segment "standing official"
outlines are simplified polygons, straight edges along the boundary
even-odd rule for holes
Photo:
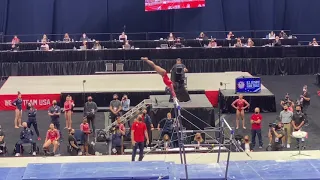
[[[92,96],[88,96],[88,102],[85,103],[84,108],[84,118],[85,116],[89,125],[91,124],[91,125],[93,132],[94,138],[95,136],[95,115],[98,110],[97,104],[92,100]]]
[[[27,127],[30,128],[31,128],[31,124],[33,126],[35,131],[39,141],[40,140],[41,140],[39,133],[36,117],[37,111],[31,103],[28,103],[27,107],[28,111],[28,116]]]
[[[131,136],[133,149],[132,154],[132,161],[135,161],[136,152],[139,147],[139,161],[142,161],[143,157],[144,149],[144,143],[145,139],[143,138],[146,138],[146,144],[149,144],[149,140],[147,130],[146,125],[143,121],[142,123],[142,118],[140,114],[137,119],[138,120],[135,120],[131,128]]]
[[[117,116],[120,116],[120,111],[122,110],[122,106],[120,101],[118,99],[118,95],[116,94],[113,95],[113,99],[110,103],[110,107],[109,108],[111,112],[110,114],[110,118],[112,123],[115,121]]]
[[[61,112],[61,108],[57,105],[57,101],[55,100],[53,100],[52,105],[49,109],[48,111],[48,115],[49,115],[51,119],[51,122],[54,126],[56,130],[57,129],[59,131],[60,139],[62,139],[62,134],[60,128],[60,120],[59,120]]]
[[[251,130],[251,134],[252,138],[251,142],[252,144],[252,148],[254,148],[256,143],[256,135],[258,136],[259,144],[259,148],[262,148],[263,145],[261,131],[261,127],[262,115],[260,114],[260,110],[257,106],[257,108],[255,108],[255,115],[254,113],[251,117],[251,126],[252,124]]]
[[[287,144],[287,148],[290,148],[291,140],[292,128],[291,123],[293,115],[293,113],[292,112],[288,110],[288,106],[286,105],[284,105],[283,108],[284,110],[280,112],[280,120],[283,125],[283,128],[285,133],[283,138],[282,139],[282,145],[283,145]]]
[[[305,124],[306,126],[310,123],[308,122],[309,118],[307,112],[308,109],[310,105],[310,99],[311,101],[310,95],[307,89],[307,85],[306,84],[303,88],[303,92],[301,96],[300,95],[300,100],[302,107],[302,111],[304,114],[306,119],[305,120]]]
[[[296,106],[296,111],[293,115],[292,122],[293,131],[300,131],[305,123],[305,117],[304,113],[301,112],[301,108],[300,106]],[[299,138],[295,139],[297,140],[297,148],[299,148],[300,140]],[[303,138],[301,138],[302,143],[306,140]],[[301,147],[304,148],[305,148],[305,146]]]

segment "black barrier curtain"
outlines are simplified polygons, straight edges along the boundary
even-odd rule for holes
[[[182,60],[191,73],[210,72],[241,71],[250,73],[253,75],[295,75],[314,74],[320,72],[320,57],[318,58],[280,58],[248,59],[208,59],[202,60],[188,59]],[[101,60],[99,61],[90,61],[68,62],[44,62],[22,63],[0,63],[0,76],[23,76],[46,75],[83,75],[94,74],[97,72],[105,71],[105,63],[112,63],[116,66],[116,63],[124,63],[124,71],[147,71],[152,70],[148,65],[139,60]],[[175,63],[175,60],[163,60],[154,60],[154,62],[169,71]]]

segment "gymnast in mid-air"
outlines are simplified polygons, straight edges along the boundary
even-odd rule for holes
[[[157,65],[152,61],[150,60],[146,57],[141,57],[141,61],[142,60],[149,64],[156,72],[162,76],[164,84],[169,88],[173,98],[176,98],[176,95],[174,90],[173,83],[168,76],[166,70],[161,67]]]

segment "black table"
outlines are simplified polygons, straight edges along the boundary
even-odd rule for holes
[[[129,41],[131,45],[137,48],[153,48],[160,47],[161,44],[168,44],[169,46],[173,45],[174,42],[170,41],[150,40],[135,40],[133,41]],[[55,49],[68,49],[79,48],[82,44],[82,42],[71,42],[67,43],[63,42],[51,42],[47,44],[50,46],[48,47]],[[188,40],[183,40],[181,41],[184,46],[189,47],[203,47],[203,46],[208,44],[210,40],[199,40],[192,39]],[[29,43],[20,43],[19,46],[20,50],[35,50],[41,46],[41,42],[31,42]],[[101,41],[100,44],[105,48],[121,48],[123,44],[123,42],[117,41]],[[273,42],[273,40],[265,39],[253,39],[255,46],[263,46],[267,44],[269,44]],[[236,40],[227,40],[223,39],[221,40],[217,40],[217,44],[220,46],[224,46],[226,47],[230,45],[234,45],[236,42]],[[281,41],[283,45],[298,45],[298,40],[296,39],[283,39]],[[9,43],[3,43],[5,44],[0,44],[0,50],[11,50],[11,44]],[[93,42],[88,42],[87,44],[90,49],[92,48],[93,44]],[[242,39],[242,42],[245,43],[247,42],[247,39]]]
[[[220,48],[192,48],[170,49],[131,49],[127,50],[119,49],[91,50],[68,50],[46,51],[20,51],[16,52],[8,51],[4,51],[0,52],[0,62],[66,62],[81,61],[104,60],[136,60],[142,57],[148,57],[151,59],[174,59],[178,58],[187,59],[217,59],[221,58],[225,59],[236,58],[273,58],[296,57],[320,57],[320,47],[306,46],[292,46],[290,47],[264,47],[242,48],[228,48],[224,47]]]

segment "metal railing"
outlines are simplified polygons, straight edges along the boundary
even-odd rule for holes
[[[170,32],[138,32],[134,33],[126,33],[129,40],[158,40],[162,38],[165,39],[168,37]],[[277,36],[281,30],[244,30],[246,31],[232,31],[235,37],[239,37],[264,38],[272,31],[274,31]],[[88,38],[101,41],[118,40],[121,32],[114,33],[86,33]],[[42,39],[43,34],[16,34],[22,42],[36,42]],[[230,31],[203,31],[208,38],[225,39],[227,34]],[[186,39],[194,39],[199,37],[200,31],[193,32],[172,32],[175,37],[180,37]],[[62,41],[65,34],[46,34],[50,41]],[[15,34],[9,35],[0,34],[0,42],[10,42]],[[75,41],[79,41],[83,33],[69,33],[69,37]],[[291,34],[290,30],[282,30],[289,34]]]

